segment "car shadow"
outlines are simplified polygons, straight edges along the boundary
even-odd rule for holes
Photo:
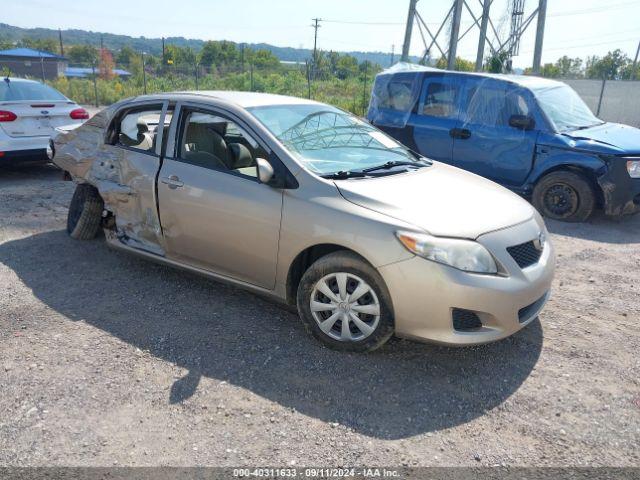
[[[549,231],[554,234],[606,243],[623,244],[640,243],[640,214],[617,217],[610,217],[605,215],[601,212],[595,212],[587,222],[577,223],[562,222],[550,219],[544,219]]]
[[[0,158],[0,185],[4,182],[13,182],[23,180],[27,180],[35,178],[43,178],[55,180],[60,180],[62,177],[62,172],[56,165],[49,163],[18,163],[16,162],[4,164],[3,165]]]
[[[159,358],[185,368],[189,372],[172,385],[166,402],[183,402],[195,393],[202,376],[223,380],[306,415],[328,422],[337,422],[368,436],[387,439],[398,439],[463,424],[498,406],[514,393],[530,374],[540,355],[543,339],[541,324],[537,320],[517,334],[503,341],[479,347],[450,348],[395,339],[373,354],[346,354],[323,348],[305,332],[297,316],[284,308],[245,291],[109,249],[102,240],[83,242],[72,240],[62,231],[52,231],[0,244],[0,262],[10,267],[39,300],[72,321],[83,321]]]

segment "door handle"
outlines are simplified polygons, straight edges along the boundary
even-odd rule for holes
[[[184,183],[180,181],[178,177],[176,175],[172,175],[168,177],[163,177],[161,178],[161,182],[167,185],[171,189],[175,189],[184,185]]]
[[[471,137],[471,131],[467,129],[461,128],[452,128],[449,132],[450,136],[457,139],[467,139]]]

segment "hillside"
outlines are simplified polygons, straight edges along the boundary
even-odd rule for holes
[[[154,54],[160,54],[162,49],[162,39],[156,38],[134,37],[123,35],[74,29],[62,30],[62,34],[65,44],[90,44],[98,47],[102,39],[106,48],[113,50],[118,50],[126,45],[138,51],[143,51]],[[0,23],[0,39],[15,42],[25,37],[37,39],[53,38],[58,40],[58,30],[46,28],[23,28]],[[298,48],[276,46],[264,43],[245,44],[249,47],[267,49],[283,61],[296,61],[301,62],[311,57],[311,50]],[[353,56],[360,62],[366,60],[373,62],[385,67],[390,64],[390,54],[383,52],[372,52],[350,51],[341,53],[347,53]],[[204,44],[204,40],[198,39],[189,39],[182,37],[166,37],[164,43],[184,47],[189,47],[198,52]],[[418,57],[412,57],[412,61],[417,61]]]

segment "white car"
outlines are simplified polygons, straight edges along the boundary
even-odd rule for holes
[[[53,88],[37,81],[7,77],[0,80],[0,165],[14,161],[46,161],[52,156],[50,150],[50,139],[56,128],[64,127],[82,123],[89,118],[89,113],[78,105]]]

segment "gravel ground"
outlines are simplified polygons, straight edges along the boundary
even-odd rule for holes
[[[371,355],[343,354],[324,349],[306,335],[295,314],[247,292],[109,250],[102,239],[86,242],[73,241],[64,232],[66,209],[74,186],[51,167],[2,170],[0,176],[0,466],[214,465],[219,466],[459,465],[640,466],[640,329],[640,216],[614,221],[599,217],[585,225],[549,223],[559,262],[553,296],[539,320],[509,339],[482,347],[455,349],[396,340]]]

